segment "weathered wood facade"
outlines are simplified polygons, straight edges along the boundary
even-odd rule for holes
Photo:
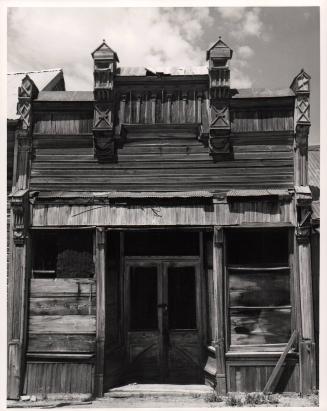
[[[312,197],[308,183],[308,154],[310,77],[302,70],[287,90],[234,90],[229,85],[229,66],[233,51],[220,40],[207,53],[209,69],[180,73],[118,68],[118,55],[104,42],[94,53],[94,92],[40,91],[27,75],[18,93],[18,108],[21,118],[16,137],[11,195],[10,264],[8,276],[9,332],[8,367],[8,398],[17,398],[23,393],[91,393],[99,397],[111,387],[129,382],[204,383],[214,386],[219,394],[229,391],[263,391],[284,350],[274,390],[310,393],[316,388],[316,367],[310,242]]]

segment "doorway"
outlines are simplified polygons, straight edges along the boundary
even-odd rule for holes
[[[125,273],[124,288],[125,336],[127,344],[127,365],[126,374],[127,382],[148,383],[175,383],[186,384],[203,382],[202,354],[201,340],[202,336],[201,323],[200,260],[196,257],[155,257],[125,257]]]

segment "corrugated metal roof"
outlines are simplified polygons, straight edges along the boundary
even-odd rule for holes
[[[64,198],[68,199],[73,198],[109,198],[113,199],[120,198],[183,198],[212,198],[213,194],[207,191],[198,191],[176,192],[135,192],[125,191],[95,192],[76,192],[54,191],[49,192],[43,192],[39,193],[38,198],[43,199],[49,199]]]
[[[11,73],[7,73],[7,119],[11,120],[15,120],[19,118],[19,115],[17,115],[18,89],[21,85],[23,78],[28,74],[35,84],[39,90],[43,89],[60,73],[62,73],[62,69],[54,69],[35,71],[31,71]]]
[[[231,190],[227,192],[227,197],[253,197],[270,196],[274,195],[275,196],[279,196],[289,195],[289,191],[284,189],[275,189],[270,189],[237,189]]]
[[[320,146],[311,146],[310,148],[309,146],[308,157],[308,171],[309,185],[320,187]]]
[[[278,97],[283,97],[294,96],[294,92],[290,89],[289,88],[285,89],[278,89],[256,88],[248,88],[246,89],[234,89],[235,94],[233,94],[232,98],[236,99],[249,98],[257,98]]]
[[[74,101],[82,102],[85,101],[94,101],[94,98],[93,91],[43,91],[41,92],[40,92],[36,101],[69,101],[67,102]]]

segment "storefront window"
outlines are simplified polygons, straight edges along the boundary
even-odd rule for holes
[[[288,231],[284,229],[247,230],[239,229],[229,231],[227,235],[227,284],[228,288],[227,301],[229,318],[228,337],[230,347],[239,346],[274,344],[287,343],[291,333],[291,305],[289,255],[288,242]]]

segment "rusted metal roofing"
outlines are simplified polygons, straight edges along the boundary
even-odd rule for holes
[[[273,188],[269,189],[237,189],[231,190],[227,192],[227,197],[235,198],[236,197],[251,197],[274,196],[282,196],[289,195],[289,191],[285,189],[276,189]]]
[[[42,70],[38,71],[32,71],[9,73],[7,75],[7,120],[16,120],[20,117],[17,114],[18,89],[21,85],[23,78],[27,75],[32,79],[38,89],[42,90],[48,87],[57,77],[58,81],[63,78],[63,74],[62,69],[53,68],[55,69]]]
[[[311,146],[309,147],[308,156],[308,169],[309,185],[320,187],[320,146]]]
[[[63,101],[71,102],[75,101],[79,102],[88,101],[94,101],[94,98],[93,91],[41,91],[38,96],[36,100],[37,101],[42,101],[46,102],[51,101],[60,101],[65,102]]]
[[[212,198],[213,194],[207,191],[166,192],[139,192],[121,191],[99,192],[76,192],[54,191],[49,192],[43,192],[39,193],[38,198],[41,199],[58,199],[63,198],[67,199],[74,198],[109,198],[113,199],[128,198],[134,199],[135,198],[160,198],[164,199],[175,198]]]
[[[280,97],[285,97],[294,96],[294,92],[290,89],[289,88],[285,89],[278,89],[256,88],[248,88],[246,89],[233,89],[231,92],[236,93],[231,96],[235,99],[252,98],[259,98]]]
[[[204,75],[208,74],[208,66],[179,67],[170,67],[158,66],[154,67],[150,66],[148,67],[119,67],[116,75],[123,76],[135,76],[158,75]]]

